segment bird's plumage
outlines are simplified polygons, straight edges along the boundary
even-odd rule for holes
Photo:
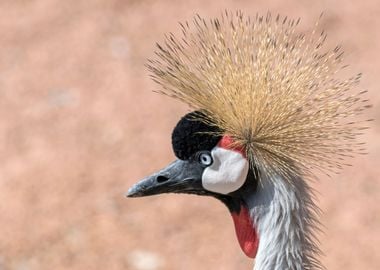
[[[364,151],[363,146],[358,139],[368,120],[361,119],[364,110],[370,106],[364,92],[358,86],[360,74],[343,80],[340,71],[345,68],[340,47],[328,50],[324,44],[327,35],[316,33],[317,26],[308,34],[299,33],[297,28],[299,21],[270,15],[265,16],[247,17],[240,12],[234,14],[226,12],[219,18],[206,20],[197,15],[191,23],[181,23],[182,36],[168,35],[162,45],[158,45],[157,57],[148,63],[153,79],[164,87],[159,92],[184,102],[196,110],[182,118],[174,129],[172,136],[173,150],[179,159],[160,171],[144,179],[129,190],[128,197],[138,197],[170,192],[213,196],[226,204],[232,214],[239,243],[246,255],[256,259],[255,270],[302,270],[323,269],[319,261],[320,250],[317,245],[315,234],[318,229],[318,208],[314,202],[313,191],[307,181],[317,169],[327,173],[339,171],[346,163],[347,158]]]

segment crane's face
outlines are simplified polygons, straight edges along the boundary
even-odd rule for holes
[[[163,169],[152,175],[147,177],[136,184],[128,191],[127,197],[137,197],[153,195],[163,193],[185,193],[203,195],[226,195],[234,192],[243,186],[247,178],[249,168],[249,164],[244,154],[243,150],[236,147],[231,147],[232,143],[232,139],[228,136],[218,136],[212,135],[218,132],[217,127],[208,125],[196,119],[193,112],[183,117],[174,129],[172,136],[173,149],[178,159]]]
[[[258,248],[258,240],[257,233],[246,203],[245,198],[255,192],[257,184],[255,175],[249,167],[249,163],[245,156],[244,150],[234,146],[231,137],[224,135],[216,136],[211,134],[224,134],[214,126],[206,124],[194,118],[194,113],[190,113],[182,118],[178,123],[173,132],[172,137],[173,150],[178,159],[173,162],[163,169],[147,177],[136,184],[128,191],[127,197],[139,197],[165,193],[183,193],[212,196],[222,201],[229,209],[232,215],[238,240],[243,251],[248,257],[255,258]]]

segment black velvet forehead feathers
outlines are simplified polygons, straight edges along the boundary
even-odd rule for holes
[[[217,126],[209,125],[199,120],[200,116],[205,116],[199,111],[194,111],[183,116],[174,129],[172,135],[172,144],[173,150],[178,159],[186,160],[199,151],[206,150],[210,151],[211,149],[215,147],[221,138],[220,136],[209,134],[210,132],[214,133],[216,132],[220,133],[220,130]]]

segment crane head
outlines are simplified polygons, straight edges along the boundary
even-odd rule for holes
[[[231,212],[239,242],[246,255],[250,257],[255,257],[258,245],[257,235],[247,207],[243,199],[243,194],[254,193],[257,184],[255,171],[250,166],[243,149],[234,143],[232,138],[227,135],[223,135],[223,131],[211,122],[200,121],[199,116],[205,117],[201,112],[196,111],[187,114],[180,120],[174,129],[172,135],[173,151],[178,159],[159,171],[143,179],[129,189],[126,197],[140,197],[166,193],[182,193],[209,196],[216,198],[224,203]]]
[[[249,169],[249,163],[246,157],[243,149],[233,145],[233,139],[226,135],[222,135],[222,131],[217,126],[200,121],[197,117],[203,113],[196,111],[187,114],[180,120],[174,129],[172,135],[172,139],[173,151],[178,159],[171,163],[166,167],[141,181],[132,187],[128,193],[128,197],[138,197],[158,194],[163,193],[187,193],[212,196],[227,195],[236,191],[243,186],[247,178]]]

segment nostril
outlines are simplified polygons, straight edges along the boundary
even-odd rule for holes
[[[161,183],[165,182],[169,180],[169,178],[163,175],[160,175],[156,177],[156,181],[159,183]]]

